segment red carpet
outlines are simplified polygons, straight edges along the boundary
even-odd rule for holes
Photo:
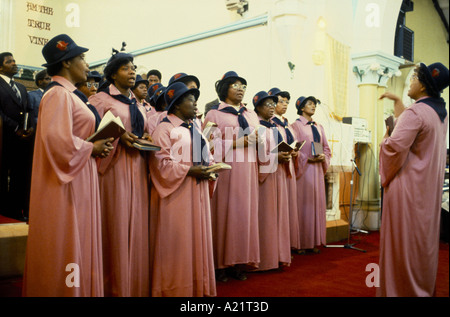
[[[227,282],[217,282],[217,289],[218,297],[347,297],[375,297],[375,288],[366,287],[366,278],[370,272],[365,271],[367,264],[372,263],[378,263],[379,232],[372,232],[368,234],[356,234],[351,237],[351,243],[357,243],[355,247],[366,250],[365,253],[351,249],[341,248],[321,248],[321,253],[316,255],[309,254],[305,255],[293,255],[291,266],[279,271],[248,273],[247,281],[239,281],[231,279]],[[449,247],[447,243],[440,242],[439,264],[436,291],[436,297],[449,297]],[[21,277],[8,279],[0,280],[0,297],[16,297],[21,295]],[[346,241],[334,244],[346,244]]]
[[[350,243],[358,243],[353,246],[367,251],[365,253],[347,248],[321,248],[321,254],[293,255],[291,266],[279,271],[248,273],[246,282],[229,279],[226,283],[217,282],[218,297],[374,297],[376,292],[375,288],[366,287],[366,277],[371,273],[366,271],[366,266],[370,263],[378,263],[379,251],[379,232],[371,232],[367,234],[360,233],[352,236]],[[449,297],[449,248],[448,244],[440,242],[439,267],[437,281],[436,297]],[[334,244],[346,244],[346,241]]]
[[[24,221],[20,221],[12,218],[6,217],[2,215],[0,215],[0,224],[19,223]]]

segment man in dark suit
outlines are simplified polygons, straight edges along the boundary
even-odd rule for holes
[[[34,123],[33,116],[28,113],[32,110],[28,108],[26,88],[21,84],[14,81],[13,76],[19,71],[12,54],[8,52],[0,53],[0,114],[3,122],[2,139],[2,152],[0,153],[2,160],[0,172],[0,213],[8,217],[21,220],[26,220],[28,216],[32,161],[34,137]]]

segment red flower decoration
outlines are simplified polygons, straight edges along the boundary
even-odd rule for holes
[[[172,89],[168,91],[167,94],[171,99],[173,98],[175,91],[176,90]]]
[[[155,87],[154,85],[152,89],[154,90],[152,91],[155,91],[159,88],[156,84]]]
[[[268,95],[272,95],[272,91],[270,91],[269,90]]]
[[[434,78],[438,77],[440,73],[439,69],[435,68],[434,70],[433,68],[432,74],[431,74],[433,78]]]
[[[180,76],[181,78],[181,75],[183,74],[179,73],[174,75],[174,79],[178,79]]]
[[[70,44],[66,42],[61,40],[62,41],[58,41],[56,46],[60,51],[64,51],[66,50],[68,45]]]
[[[253,100],[255,103],[256,103],[259,98],[258,96],[255,96]]]

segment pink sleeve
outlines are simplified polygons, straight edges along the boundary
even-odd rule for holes
[[[220,160],[225,162],[225,157],[228,152],[233,150],[233,140],[225,140],[225,137],[228,135],[226,131],[227,127],[223,125],[220,116],[220,112],[214,110],[210,110],[207,114],[203,123],[203,129],[207,123],[211,121],[217,124],[219,126],[211,128],[211,136],[212,140],[211,144],[213,144],[213,149],[214,157],[219,158],[217,155],[218,152],[217,149],[220,149]]]
[[[325,133],[323,126],[320,126],[321,130],[322,138],[323,150],[325,155],[325,159],[322,164],[324,175],[328,169],[330,165],[331,157],[331,152]]]
[[[174,161],[170,151],[174,142],[179,142],[176,140],[171,140],[170,133],[171,124],[160,124],[154,132],[153,137],[154,143],[161,147],[161,150],[151,155],[149,160],[150,164],[150,171],[153,184],[161,197],[164,198],[176,191],[183,182],[191,166],[185,163]]]
[[[412,109],[408,108],[401,115],[391,136],[382,141],[380,145],[379,166],[382,186],[387,187],[392,180],[407,161],[410,149],[415,139],[422,124],[422,119]]]
[[[307,144],[304,145],[304,146],[298,153],[297,159],[294,162],[296,177],[298,179],[302,176],[306,169],[308,161],[308,156],[306,152],[306,148],[308,148]],[[299,128],[297,124],[293,123],[291,126],[292,130],[294,133],[294,138],[297,140],[306,140],[305,136],[302,135],[302,131]]]
[[[278,162],[277,153],[271,153],[271,149],[272,149],[276,146],[275,143],[271,129],[263,128],[258,128],[258,139],[259,141],[257,145],[258,157],[258,178],[260,183],[264,183],[269,175],[277,170]]]
[[[73,130],[73,122],[72,111],[74,100],[69,93],[62,88],[56,87],[47,93],[42,101],[40,123],[41,138],[49,161],[55,172],[59,181],[63,184],[69,183],[76,176],[79,171],[83,169],[90,158],[94,144],[84,140],[74,135]]]
[[[98,172],[103,176],[109,169],[115,165],[119,158],[122,149],[122,145],[120,143],[120,137],[112,143],[113,149],[110,153],[106,158],[98,159],[97,162]],[[111,111],[116,117],[118,114],[114,112],[114,109],[111,109],[109,105],[104,101],[104,93],[101,92],[94,95],[89,98],[89,102],[96,108],[101,118],[102,118],[107,111]]]

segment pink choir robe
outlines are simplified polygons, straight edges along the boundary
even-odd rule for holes
[[[151,228],[150,233],[150,268],[152,296],[182,297],[205,296],[216,296],[216,290],[212,239],[210,201],[208,180],[201,180],[198,184],[196,178],[186,175],[193,164],[191,154],[191,137],[188,129],[180,126],[184,121],[170,113],[167,118],[170,122],[164,121],[157,126],[153,135],[154,142],[161,146],[161,150],[150,155],[150,170],[152,179],[150,219]],[[172,155],[171,150],[182,151],[183,158]]]
[[[308,162],[308,157],[312,159],[311,148],[311,142],[314,141],[311,127],[305,117],[300,116],[291,126],[295,134],[296,139],[300,141],[306,140],[306,142],[300,151],[296,163],[298,217],[300,238],[300,249],[310,249],[320,245],[326,245],[326,211],[325,174],[330,164],[331,153],[323,127],[316,123],[317,128],[321,137],[324,152],[326,159],[322,162],[316,163]]]
[[[215,265],[216,269],[221,269],[239,264],[245,264],[256,269],[260,260],[259,250],[258,215],[258,168],[256,146],[243,147],[232,149],[232,130],[236,128],[235,138],[239,127],[238,119],[236,115],[219,111],[229,105],[222,102],[217,109],[210,110],[205,117],[204,126],[210,121],[215,122],[218,126],[213,133],[214,139],[214,160],[218,162],[222,161],[232,166],[232,169],[220,172],[212,199],[211,204],[212,221]],[[252,131],[259,126],[259,120],[254,110],[248,109],[243,113]]]
[[[428,296],[434,296],[438,264],[440,221],[442,194],[446,156],[446,134],[448,126],[448,115],[442,123],[435,111],[419,99],[402,113],[397,120],[394,131],[390,137],[381,142],[379,161],[381,180],[384,189],[383,206],[380,235],[380,286],[377,290],[377,296],[399,297]]]
[[[284,163],[285,176],[285,180],[287,184],[287,188],[289,205],[289,210],[290,240],[292,249],[300,249],[300,241],[299,224],[298,217],[297,194],[297,182],[296,178],[294,162],[295,158],[292,158],[289,163]],[[277,125],[278,129],[282,136],[284,141],[287,141],[286,130],[283,126]],[[287,127],[295,138],[295,134],[291,127],[289,126]],[[286,121],[288,120],[283,117],[279,119]]]
[[[148,133],[151,135],[152,135],[157,126],[167,115],[167,111],[164,111],[160,112],[156,112],[148,117],[147,124]]]
[[[156,109],[150,105],[150,103],[145,100],[143,100],[141,104],[145,109],[146,111],[146,116],[148,120],[149,118],[157,113]]]
[[[273,131],[264,127],[258,129],[259,138],[263,141],[258,143],[259,179],[259,214],[258,212],[259,224],[260,260],[258,271],[277,269],[281,265],[288,266],[291,262],[291,253],[289,225],[289,203],[288,190],[286,180],[285,164],[278,163],[277,154],[270,151],[281,141],[276,142],[274,136]]]
[[[149,254],[148,250],[149,230],[149,204],[148,169],[145,154],[136,149],[125,148],[118,139],[113,143],[114,149],[107,158],[102,160],[99,165],[100,190],[102,202],[103,244],[105,296],[131,296],[136,297],[149,295]],[[115,99],[103,91],[89,98],[90,103],[95,106],[102,118],[107,111],[111,111],[114,115],[120,117],[127,131],[132,131],[129,105]],[[114,85],[110,85],[110,94],[121,94]],[[145,108],[139,106],[141,112],[146,123]]]
[[[51,79],[63,85],[51,88],[44,96],[40,104],[39,121],[36,134],[32,174],[29,229],[23,284],[23,296],[41,297],[46,296],[54,297],[71,296],[103,296],[103,276],[100,195],[96,162],[92,155],[93,144],[84,140],[95,132],[95,117],[86,105],[73,92],[77,88],[64,77],[55,76]]]

